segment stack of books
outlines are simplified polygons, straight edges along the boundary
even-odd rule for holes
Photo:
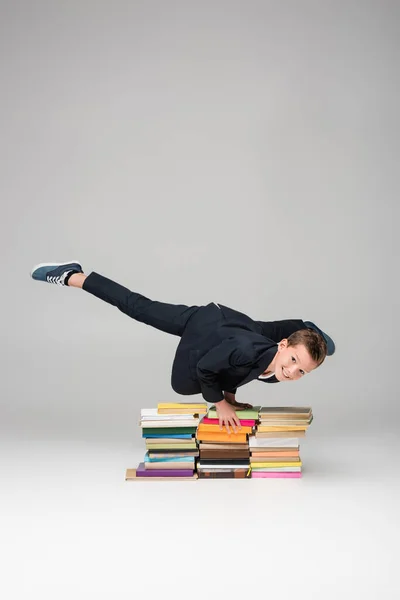
[[[126,473],[126,479],[197,479],[195,461],[199,454],[195,436],[196,429],[200,421],[200,415],[205,415],[208,406],[204,403],[159,403],[156,408],[141,409],[141,419],[139,424],[142,429],[142,436],[145,440],[146,452],[143,460],[136,469],[128,469]]]
[[[312,411],[310,407],[261,407],[259,415],[259,419],[253,436],[249,438],[251,474],[251,478],[301,478],[302,464],[299,451],[299,438],[304,437],[307,429],[313,420]]]
[[[215,406],[211,406],[206,415],[201,421],[197,429],[196,436],[199,447],[199,459],[197,463],[197,472],[199,479],[214,478],[245,478],[250,476],[250,470],[249,436],[253,432],[258,416],[260,407],[253,407],[252,409],[238,410],[237,413],[240,419],[241,429],[229,434],[224,426],[221,431]]]

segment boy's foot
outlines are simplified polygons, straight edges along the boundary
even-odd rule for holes
[[[83,273],[82,267],[78,261],[73,261],[65,263],[42,263],[35,266],[31,272],[31,277],[36,280],[46,282],[63,286],[67,285],[67,278],[74,273]]]

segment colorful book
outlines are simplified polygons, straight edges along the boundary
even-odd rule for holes
[[[252,471],[251,476],[251,478],[262,478],[260,479],[267,478],[301,478],[303,473],[299,472],[258,472]]]
[[[266,450],[257,449],[257,450],[251,449],[251,456],[255,458],[270,457],[282,457],[287,456],[294,457],[292,456],[299,457],[299,450],[292,448],[294,449],[288,449]]]
[[[194,465],[194,457],[187,457],[189,456],[181,457],[170,457],[172,456],[154,458],[150,457],[148,452],[147,452],[144,457],[144,462],[164,463],[168,464],[172,462],[174,462],[189,463]]]
[[[259,411],[262,406],[255,406],[251,409],[235,409],[237,415],[239,419],[243,419],[258,420],[259,416]],[[218,419],[217,410],[216,412],[215,404],[208,410],[207,417],[210,418]]]
[[[297,437],[270,437],[265,439],[261,438],[257,438],[254,436],[249,436],[249,445],[250,449],[256,448],[273,447],[286,447],[299,448],[299,441]]]
[[[289,426],[258,425],[257,429],[257,433],[262,432],[273,432],[275,431],[284,432],[288,431],[289,427]],[[305,431],[307,428],[307,426],[304,426],[290,425],[290,431]]]
[[[260,468],[256,468],[252,466],[251,469],[255,472],[301,472],[301,467],[276,467]]]
[[[224,430],[222,429],[221,429],[219,425],[215,424],[204,424],[204,426],[201,422],[197,429],[197,435],[199,438],[199,434],[206,432],[219,432]],[[251,434],[253,429],[252,427],[242,426],[240,430],[238,428],[237,431],[239,433],[246,434]]]
[[[203,442],[207,441],[214,442],[219,441],[232,444],[239,443],[243,444],[247,442],[247,434],[239,433],[233,433],[229,434],[226,432],[223,431],[219,432],[204,432],[198,433],[197,438],[198,440]]]
[[[290,467],[294,466],[294,463],[291,461],[264,462],[260,462],[254,463],[250,458],[250,463],[253,469],[253,465],[257,468],[267,468]],[[301,467],[302,466],[302,462],[300,459],[299,461],[295,463],[296,468],[297,467]]]
[[[244,479],[250,476],[248,470],[244,469],[231,469],[233,470],[207,471],[208,470],[198,472],[198,478],[201,479]]]
[[[136,476],[139,477],[191,477],[193,474],[193,469],[146,469],[144,464],[145,463],[141,462],[136,470]]]
[[[181,422],[173,421],[150,421],[148,420],[142,421],[138,424],[143,428],[149,429],[151,428],[162,429],[166,429],[170,430],[179,428],[196,427],[199,425],[200,421],[199,419],[190,419],[192,420],[179,421]]]
[[[219,425],[219,419],[215,418],[202,417],[204,418],[201,421],[202,424],[208,424]],[[246,419],[239,419],[241,425],[243,426],[254,427],[256,422],[256,420]],[[238,411],[238,417],[240,413],[240,411]]]
[[[158,458],[191,457],[199,457],[199,450],[189,450],[181,451],[171,450],[165,451],[149,450],[148,453],[150,458]]]
[[[198,468],[210,467],[217,468],[230,468],[242,466],[245,467],[245,466],[249,467],[250,465],[249,458],[236,458],[224,459],[218,458],[220,459],[209,459],[201,457],[197,464]]]
[[[191,415],[185,414],[159,414],[157,408],[148,408],[146,409],[141,409],[141,420],[151,420],[162,421],[166,420],[171,421],[177,421],[186,420],[192,418],[196,418]]]
[[[190,450],[196,450],[197,446],[195,442],[191,443],[175,445],[168,445],[168,449],[172,449],[181,450],[185,449]],[[149,450],[165,450],[167,446],[165,444],[159,443],[146,443],[146,449]]]
[[[264,431],[260,432],[256,431],[254,435],[257,438],[272,438],[279,437],[284,438],[301,437],[305,437],[307,431],[303,430],[294,430],[280,431],[276,430],[274,431],[270,431],[266,432]]]
[[[233,450],[205,450],[201,450],[201,455],[202,459],[229,459],[233,460],[240,459],[250,459],[250,454],[248,450],[241,450],[237,451]]]
[[[297,418],[307,418],[311,415],[312,411],[312,407],[303,407],[287,406],[282,407],[260,407],[260,419],[264,416],[272,417],[276,415],[279,417],[286,416],[293,416]]]
[[[168,429],[168,434],[172,433],[173,434],[183,434],[181,433],[196,434],[196,427],[172,427]],[[146,437],[148,435],[162,434],[166,434],[165,428],[142,428],[142,437]]]
[[[192,434],[172,434],[168,432],[161,434],[148,434],[146,435],[146,439],[173,439],[175,440],[180,439],[184,440],[185,439],[194,439]]]
[[[130,468],[126,470],[125,480],[128,481],[162,481],[160,480],[167,481],[175,480],[186,481],[195,481],[199,478],[196,472],[192,473],[188,476],[182,476],[182,473],[178,476],[172,476],[166,477],[164,473],[163,476],[148,476],[137,475],[137,469]]]

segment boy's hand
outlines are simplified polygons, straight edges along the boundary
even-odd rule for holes
[[[219,424],[221,431],[224,424],[227,432],[231,433],[230,426],[235,433],[241,429],[240,421],[234,409],[231,405],[227,400],[223,400],[215,404],[217,413],[219,420]]]

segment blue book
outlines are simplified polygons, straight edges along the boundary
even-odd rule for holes
[[[179,462],[192,463],[194,466],[194,457],[189,456],[187,457],[173,457],[153,458],[149,457],[149,453],[146,453],[144,457],[144,462]]]

